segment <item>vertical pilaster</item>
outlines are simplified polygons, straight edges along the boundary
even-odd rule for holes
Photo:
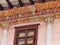
[[[7,45],[7,37],[8,31],[7,30],[3,30],[2,38],[1,45]]]
[[[2,38],[1,45],[7,45],[7,41],[8,29],[9,25],[8,27],[8,23],[4,22],[1,22],[3,29]]]
[[[53,17],[47,17],[46,19],[45,17],[46,27],[46,45],[52,45],[52,37],[53,25]]]

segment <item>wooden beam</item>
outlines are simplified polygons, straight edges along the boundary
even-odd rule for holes
[[[55,0],[46,0],[46,2],[51,1],[57,1]]]
[[[4,8],[0,3],[0,10],[3,10]]]
[[[45,2],[45,0],[42,0],[42,2]]]
[[[7,4],[8,2],[9,8],[13,8],[13,6],[9,0],[6,0]]]
[[[45,2],[47,1],[45,0],[39,0],[40,3]]]
[[[42,0],[38,0],[40,4],[42,1]]]
[[[29,0],[32,6],[34,3],[34,1],[33,0]]]
[[[24,5],[22,1],[20,0],[18,0],[20,6],[22,7]]]

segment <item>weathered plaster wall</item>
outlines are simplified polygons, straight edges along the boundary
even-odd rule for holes
[[[46,40],[45,42],[46,36],[46,26],[45,22],[41,21],[39,26],[38,29],[38,40],[37,45],[45,45],[45,44]]]
[[[2,28],[0,26],[0,43],[1,45],[2,34]]]
[[[8,32],[8,34],[7,45],[13,45],[14,43],[14,39],[15,29],[11,27]]]
[[[55,21],[54,19],[53,30],[53,45],[60,45],[60,19],[56,19]]]

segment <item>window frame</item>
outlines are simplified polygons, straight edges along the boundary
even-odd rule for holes
[[[17,32],[17,31],[27,29],[31,29],[35,28],[36,30],[36,32],[35,43],[37,45],[38,35],[38,25],[40,24],[35,24],[33,25],[29,25],[17,27],[15,27],[15,32],[14,41],[14,45],[18,45],[16,43],[17,38],[16,40]]]

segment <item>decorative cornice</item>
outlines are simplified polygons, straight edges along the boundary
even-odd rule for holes
[[[13,25],[26,23],[33,22],[46,21],[44,20],[50,16],[44,15],[38,15],[40,16],[35,16],[23,18],[13,17],[15,18],[11,17],[10,19],[5,19],[7,20],[3,21],[0,22],[0,26],[2,26],[2,23],[1,22],[5,22],[3,23],[8,22],[9,27],[10,26]],[[60,14],[53,14],[51,15],[49,14],[53,19],[60,18]]]
[[[50,16],[52,16],[54,19],[59,18],[60,18],[60,2],[56,1],[51,1],[53,2],[49,2],[41,3],[42,4],[37,3],[33,5],[23,7],[10,9],[8,10],[0,11],[0,26],[3,26],[1,22],[5,22],[4,23],[8,22],[8,26],[19,24],[23,23],[27,23],[32,22],[41,21]]]

